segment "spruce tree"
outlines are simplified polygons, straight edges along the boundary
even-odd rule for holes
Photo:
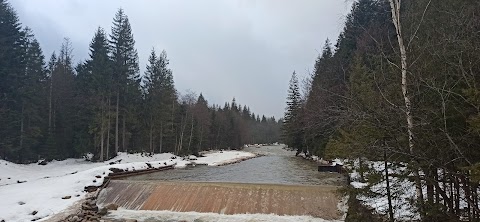
[[[21,113],[20,93],[19,89],[24,87],[23,71],[24,63],[24,50],[22,46],[24,42],[24,34],[21,30],[21,27],[16,13],[7,1],[0,0],[0,88],[0,155],[4,158],[17,158],[12,155],[19,150],[20,137],[21,133],[20,127]]]
[[[77,126],[75,139],[76,139],[75,145],[76,151],[80,153],[91,152],[95,153],[100,160],[108,159],[110,156],[110,140],[111,116],[112,84],[112,62],[109,56],[109,45],[106,34],[103,29],[99,27],[96,32],[90,44],[90,49],[89,58],[77,70],[78,74],[76,79],[77,93],[77,97],[80,103],[78,119],[81,120],[79,126]]]
[[[135,42],[133,37],[132,30],[128,18],[122,9],[119,9],[115,15],[112,30],[110,36],[111,57],[114,65],[113,70],[113,77],[115,97],[115,146],[114,144],[116,154],[119,150],[119,141],[120,131],[119,127],[120,116],[122,119],[122,138],[121,142],[123,151],[126,151],[126,126],[127,117],[135,121],[135,117],[133,113],[135,110],[135,105],[139,105],[140,93],[139,89],[140,85],[140,80],[138,60],[138,54],[134,46]]]
[[[20,101],[22,106],[20,124],[21,129],[20,142],[19,146],[21,154],[19,161],[25,160],[30,161],[36,160],[40,149],[41,143],[45,134],[48,130],[47,125],[47,107],[44,99],[47,97],[47,88],[46,82],[47,78],[46,74],[44,57],[42,51],[38,42],[33,35],[30,29],[27,27],[24,31],[25,35],[24,50],[25,48],[25,60],[24,87],[20,88],[21,97]]]
[[[163,147],[172,147],[172,140],[174,136],[172,115],[174,115],[174,109],[176,101],[176,94],[173,79],[172,72],[168,67],[169,62],[165,51],[162,51],[158,57],[154,49],[152,51],[146,69],[144,81],[145,115],[145,123],[148,129],[149,141],[149,151],[154,152],[156,151],[161,152],[168,151]]]
[[[301,97],[298,80],[297,76],[295,71],[294,71],[290,80],[288,93],[287,100],[286,105],[287,103],[286,111],[284,117],[284,122],[282,132],[283,130],[283,136],[282,134],[283,139],[286,144],[299,150],[302,150],[302,144],[300,136],[301,129],[300,128],[298,116],[301,106]],[[257,115],[257,122],[260,122],[260,119]]]

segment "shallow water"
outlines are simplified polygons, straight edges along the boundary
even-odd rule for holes
[[[266,155],[237,163],[223,166],[189,166],[185,168],[164,171],[125,178],[127,180],[151,180],[174,181],[196,181],[219,182],[257,183],[303,185],[343,185],[345,182],[345,178],[339,174],[335,173],[318,172],[315,162],[305,160],[300,157],[295,157],[295,152],[285,150],[280,146],[265,146],[260,148],[246,148],[245,151],[258,153]]]

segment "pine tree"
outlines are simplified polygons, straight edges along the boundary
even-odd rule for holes
[[[152,152],[158,151],[159,152],[165,151],[164,147],[171,147],[171,140],[173,136],[173,122],[172,117],[176,100],[172,71],[167,67],[169,63],[166,52],[164,51],[157,57],[155,50],[152,50],[146,70],[144,79],[145,115],[145,123],[148,129],[149,141],[149,151]],[[165,143],[166,138],[170,143],[166,144]]]
[[[113,88],[112,83],[112,62],[109,56],[109,47],[107,38],[103,29],[99,27],[96,32],[90,44],[90,58],[77,68],[76,86],[77,96],[80,105],[77,117],[80,121],[76,127],[75,148],[78,153],[83,153],[90,152],[95,153],[100,160],[108,159],[110,156],[110,139],[111,117],[111,108],[112,92]]]
[[[295,71],[294,71],[290,80],[287,100],[287,104],[286,111],[284,117],[283,130],[282,128],[283,134],[282,136],[285,143],[286,144],[299,150],[300,152],[303,148],[301,135],[302,130],[300,124],[299,113],[301,109],[301,97],[298,80],[297,76]],[[257,115],[257,122],[260,122],[260,119]]]
[[[21,112],[21,117],[20,126],[21,130],[19,147],[22,154],[18,157],[21,163],[23,160],[32,161],[37,159],[37,153],[39,153],[41,143],[45,133],[47,132],[48,128],[44,127],[47,125],[46,117],[47,111],[44,99],[47,95],[46,92],[46,82],[47,78],[46,74],[44,57],[38,41],[34,37],[30,29],[26,27],[24,31],[25,35],[24,49],[25,47],[25,60],[24,87],[19,89],[21,96],[20,102],[22,107]]]
[[[113,23],[112,32],[110,36],[111,58],[112,58],[114,65],[113,73],[114,89],[116,95],[115,122],[115,153],[119,152],[119,135],[120,137],[119,125],[120,115],[122,118],[122,150],[126,152],[126,132],[126,122],[128,118],[132,119],[132,125],[136,123],[134,113],[135,105],[139,105],[140,93],[140,80],[138,60],[138,54],[134,46],[135,42],[133,37],[132,30],[128,18],[122,9],[119,9],[115,15]]]
[[[12,155],[19,150],[20,137],[21,133],[20,127],[21,113],[20,93],[19,89],[24,87],[23,71],[24,63],[24,34],[21,30],[21,27],[16,13],[7,1],[0,0],[0,88],[0,155],[4,158],[16,158]]]
[[[61,158],[61,159],[75,155],[75,151],[73,150],[74,124],[74,113],[75,109],[74,94],[74,80],[75,74],[72,62],[72,51],[73,51],[70,40],[65,38],[61,47],[60,52],[51,75],[50,84],[52,94],[51,124],[51,130],[55,146],[55,151],[48,153],[47,159],[57,158]]]
[[[197,122],[197,128],[196,137],[198,141],[198,145],[196,146],[195,147],[194,154],[197,155],[200,150],[204,149],[206,143],[207,145],[208,143],[208,135],[210,132],[210,123],[211,125],[210,117],[210,113],[208,105],[208,103],[203,96],[201,92],[194,107],[194,116]]]

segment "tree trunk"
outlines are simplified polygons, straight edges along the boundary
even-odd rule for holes
[[[106,116],[107,114],[107,136],[106,145],[107,161],[109,157],[109,149],[110,133],[110,124],[111,126],[110,117],[110,112],[111,100],[112,99],[108,98],[108,105],[106,109],[107,109]]]
[[[390,185],[388,169],[387,155],[386,148],[384,148],[384,160],[385,176],[387,193],[388,207],[388,211],[390,222],[394,222],[394,218],[393,211],[391,195]]]
[[[184,124],[183,122],[183,118],[182,116],[181,125],[181,130],[180,139],[178,147],[177,156],[179,152],[182,148],[183,146],[183,142],[184,132],[187,124],[186,121],[187,123],[186,119]]]
[[[50,77],[50,81],[49,98],[49,113],[48,122],[49,132],[51,131],[52,123],[52,99],[53,83],[53,73]]]
[[[21,151],[23,147],[24,133],[24,105],[22,101],[21,121],[20,132],[20,149]]]
[[[455,175],[453,178],[454,180],[455,198],[455,214],[459,216],[460,216],[461,212],[460,211],[460,187],[458,179],[459,178]]]
[[[203,134],[203,126],[201,126],[200,131],[199,139],[199,143],[198,147],[197,152],[202,150]]]
[[[471,195],[469,184],[469,182],[467,176],[463,175],[462,177],[461,175],[461,181],[463,185],[463,189],[465,193],[464,192],[465,198],[466,200],[467,198],[467,214],[470,222],[471,220],[472,222],[471,204],[473,202],[472,199],[473,199]]]
[[[451,209],[450,207],[450,211],[453,215],[455,212],[454,198],[453,183],[453,179],[451,175],[449,175],[449,185],[450,199],[450,203]]]
[[[192,112],[191,119],[191,127],[189,140],[188,147],[188,152],[192,151],[191,150],[190,151],[193,134],[193,132],[194,122],[193,114]]]
[[[103,127],[102,125],[101,134],[101,140],[100,144],[101,142],[100,148],[101,146],[100,151],[100,161],[104,161],[104,132]]]
[[[119,89],[117,89],[116,102],[116,120],[115,127],[115,152],[118,153],[119,143],[118,145],[119,139],[119,106]]]
[[[153,146],[153,122],[152,113],[150,116],[150,123],[149,138],[149,148],[151,153],[154,153]]]
[[[101,116],[100,133],[100,156],[99,160],[102,161],[104,161],[104,115],[105,109],[103,99],[102,100],[102,107]]]
[[[122,117],[123,122],[122,127],[122,151],[126,152],[126,145],[125,147],[126,139],[126,111],[124,111],[124,113]]]
[[[389,0],[391,8],[392,20],[396,30],[397,38],[400,51],[401,61],[401,87],[405,105],[405,110],[407,125],[408,141],[409,151],[410,155],[413,155],[415,146],[414,141],[414,137],[413,128],[414,130],[413,116],[411,112],[411,99],[408,91],[407,70],[407,54],[403,38],[402,28],[400,20],[400,5],[401,0]],[[416,190],[417,201],[419,205],[420,211],[420,215],[423,216],[423,194],[421,180],[416,160],[413,160],[412,164]]]
[[[435,192],[435,203],[439,204],[440,203],[440,199],[439,192],[436,187],[436,185],[437,187],[439,182],[438,169],[436,168],[435,167],[433,172],[432,170],[432,172],[434,176],[433,178],[434,178],[433,184],[435,189],[434,194]]]
[[[160,129],[159,144],[159,153],[162,153],[163,139],[163,120],[161,123]]]
[[[432,166],[424,169],[426,173],[425,175],[426,177],[427,198],[428,207],[429,206],[433,206],[434,200],[434,184],[433,186],[434,178]]]

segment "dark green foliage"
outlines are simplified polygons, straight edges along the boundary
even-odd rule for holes
[[[383,151],[389,153],[385,161],[395,165],[408,163],[407,173],[414,175],[416,171],[424,172],[424,176],[411,176],[412,180],[421,181],[424,191],[424,200],[417,196],[416,205],[423,221],[456,221],[462,213],[460,199],[469,202],[464,217],[470,220],[478,220],[478,168],[480,162],[479,111],[478,75],[480,71],[479,40],[480,2],[437,0],[401,1],[401,17],[402,33],[407,55],[407,96],[411,98],[413,122],[413,151],[409,146],[404,96],[402,92],[399,47],[395,28],[392,22],[389,1],[359,0],[354,2],[343,31],[340,35],[334,50],[327,41],[322,53],[315,63],[310,90],[306,93],[304,104],[298,115],[303,124],[295,125],[294,130],[304,132],[305,149],[322,157],[333,158],[340,157],[359,160],[383,160]],[[401,175],[392,175],[391,186],[395,186]],[[349,220],[362,220],[366,216],[360,213],[357,218],[350,214]],[[354,207],[361,210],[357,203],[352,202]],[[285,120],[290,119],[290,113],[286,113]],[[284,129],[291,127],[287,120]],[[379,175],[378,181],[384,179]]]
[[[25,65],[24,46],[24,38],[25,34],[21,31],[21,27],[14,9],[5,0],[1,0],[0,3],[0,88],[0,155],[4,158],[19,158],[16,155],[20,149],[19,145],[21,132],[20,128],[21,122],[21,111],[22,107],[21,100],[21,93],[19,88],[24,87],[24,69]]]
[[[299,85],[297,76],[294,70],[290,81],[287,99],[287,104],[282,131],[282,139],[285,144],[298,150],[298,152],[303,151],[304,142],[303,131],[301,111],[303,110]],[[260,122],[258,115],[257,117],[257,121]]]
[[[0,157],[6,159],[19,162],[28,162],[43,158],[48,160],[82,156],[87,153],[93,153],[96,160],[105,160],[113,157],[120,151],[172,152],[179,154],[197,154],[201,150],[228,148],[236,149],[247,143],[272,143],[278,141],[279,133],[279,123],[272,117],[252,118],[249,107],[239,105],[234,100],[222,109],[215,105],[210,106],[201,93],[198,97],[193,93],[180,96],[175,89],[172,70],[168,67],[169,61],[164,50],[158,56],[153,49],[143,79],[139,75],[138,57],[130,24],[128,18],[121,8],[115,15],[111,32],[108,38],[102,27],[96,30],[89,47],[89,57],[75,66],[72,63],[72,46],[66,38],[58,54],[53,53],[47,65],[38,42],[30,29],[21,27],[15,12],[5,0],[0,1]]]

